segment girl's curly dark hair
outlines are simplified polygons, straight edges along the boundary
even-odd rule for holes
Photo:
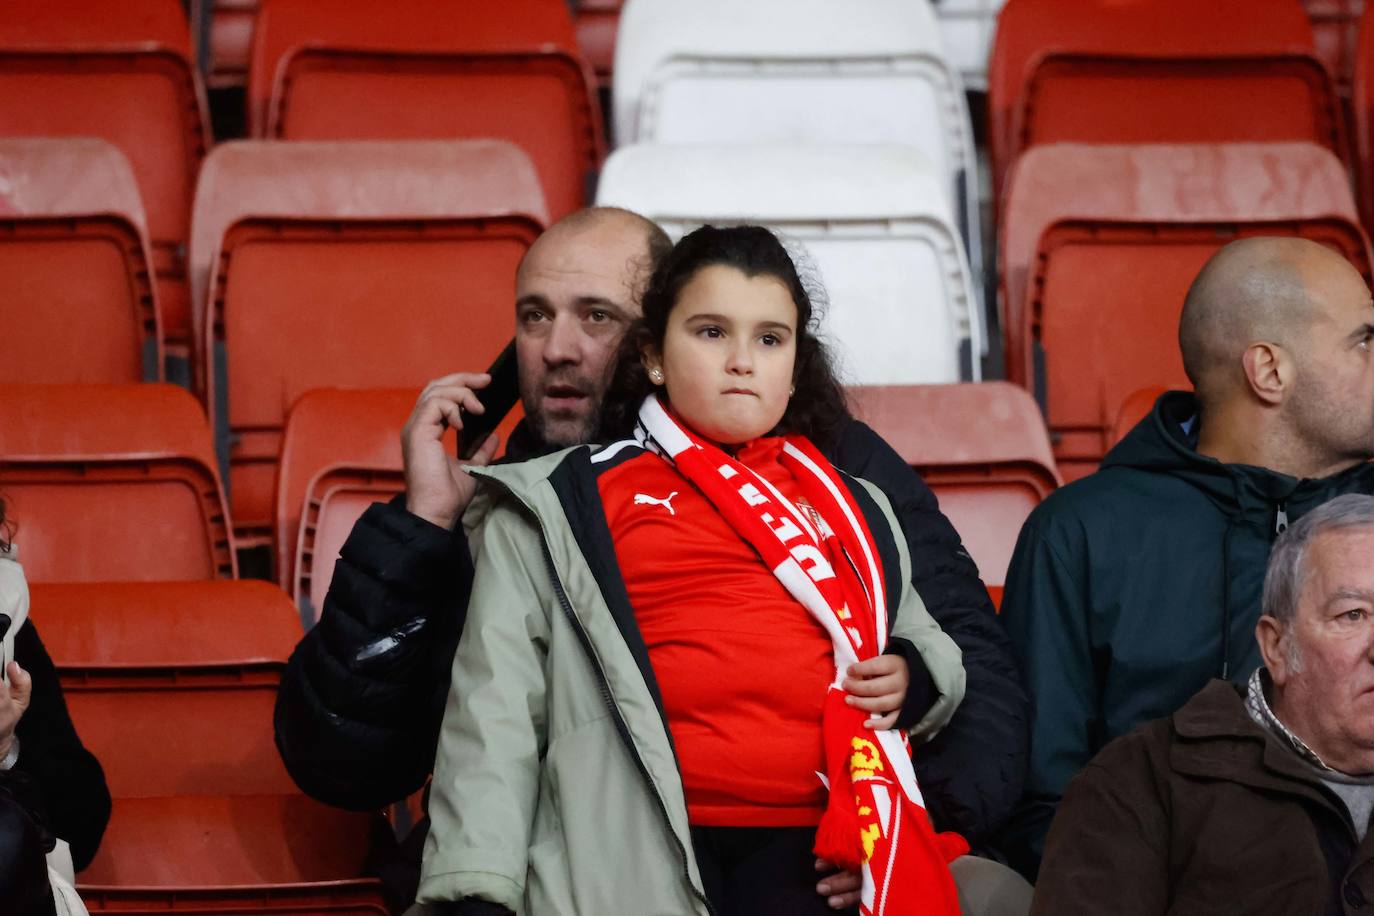
[[[643,316],[632,324],[622,342],[603,404],[600,441],[612,441],[632,436],[642,401],[654,389],[640,358],[646,344],[662,349],[670,313],[685,285],[701,270],[710,266],[731,266],[749,277],[770,276],[784,283],[797,309],[796,361],[793,372],[795,391],[780,422],[769,434],[802,434],[822,449],[832,446],[849,415],[842,387],[837,379],[829,351],[817,335],[818,316],[794,262],[777,236],[762,226],[702,227],[683,237],[657,264],[642,299]]]
[[[8,552],[10,548],[13,531],[12,520],[8,519],[6,512],[6,505],[4,499],[0,497],[0,552]]]

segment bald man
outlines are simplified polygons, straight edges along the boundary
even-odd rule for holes
[[[1243,683],[1261,662],[1253,639],[1265,566],[1275,536],[1307,511],[1344,492],[1374,493],[1374,303],[1360,274],[1337,253],[1307,240],[1265,237],[1232,242],[1206,263],[1187,294],[1179,328],[1180,348],[1194,392],[1170,392],[1106,457],[1099,472],[1060,489],[1033,512],[1023,529],[1009,571],[1001,614],[1023,666],[1033,699],[1031,768],[1026,796],[1003,839],[1017,868],[1034,880],[1046,832],[1067,783],[1105,744],[1143,722],[1173,714],[1212,677]]]

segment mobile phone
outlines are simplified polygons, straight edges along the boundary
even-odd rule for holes
[[[485,408],[485,412],[481,414],[463,413],[463,426],[459,433],[457,453],[460,459],[469,459],[520,400],[515,344],[513,339],[491,365],[487,371],[492,378],[488,386],[474,392]]]

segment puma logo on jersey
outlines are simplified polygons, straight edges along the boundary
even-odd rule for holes
[[[675,511],[671,504],[671,500],[679,494],[675,490],[666,497],[661,499],[645,494],[640,493],[635,495],[633,501],[634,505],[657,505],[667,508],[670,514],[675,516]]]

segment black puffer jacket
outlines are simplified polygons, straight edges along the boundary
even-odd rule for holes
[[[366,510],[342,550],[319,623],[294,651],[280,689],[275,719],[277,744],[289,772],[305,792],[331,805],[360,810],[381,807],[420,789],[431,769],[449,685],[449,671],[465,615],[473,572],[462,528],[448,532],[410,514],[398,500]],[[1013,655],[975,566],[927,486],[867,425],[854,421],[828,456],[841,470],[874,483],[890,497],[911,549],[914,585],[934,617],[962,650],[968,693],[950,726],[916,753],[916,768],[929,809],[939,829],[959,831],[976,847],[1008,816],[1022,789],[1028,750],[1028,700]],[[532,457],[541,450],[525,436],[516,435],[507,450],[510,458]]]
[[[14,768],[0,775],[0,783],[48,832],[69,842],[75,870],[84,869],[94,857],[111,815],[111,798],[101,765],[82,743],[72,723],[61,689],[57,671],[30,617],[16,633],[14,644],[15,659],[32,677],[31,703],[15,729],[21,748]]]

